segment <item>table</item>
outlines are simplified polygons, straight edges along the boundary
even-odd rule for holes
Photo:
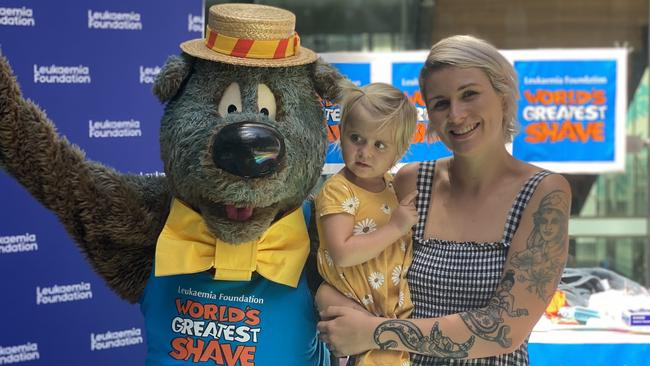
[[[602,329],[577,326],[569,326],[543,330],[533,330],[529,340],[529,357],[531,366],[650,366],[650,328],[633,330],[621,328],[617,329]]]

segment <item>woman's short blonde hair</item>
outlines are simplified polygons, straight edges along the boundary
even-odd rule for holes
[[[345,130],[350,114],[356,107],[361,106],[376,118],[373,122],[377,123],[379,130],[390,127],[394,132],[394,141],[397,151],[396,163],[405,153],[411,142],[416,129],[417,117],[417,111],[415,107],[403,92],[391,85],[379,82],[368,84],[362,87],[358,87],[349,80],[345,79],[338,83],[342,91],[341,101],[342,109],[340,124],[341,133]]]
[[[444,39],[433,45],[419,76],[420,89],[426,101],[424,84],[431,73],[450,66],[462,68],[477,68],[483,70],[489,79],[494,90],[503,98],[503,130],[505,141],[510,143],[518,128],[517,119],[517,101],[519,97],[517,75],[512,65],[495,47],[486,41],[469,35],[456,35]],[[432,133],[430,128],[427,133]]]

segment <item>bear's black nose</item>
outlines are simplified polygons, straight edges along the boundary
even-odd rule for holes
[[[238,122],[223,127],[217,134],[214,139],[212,155],[213,160],[217,167],[235,175],[248,178],[255,178],[264,176],[274,173],[285,157],[285,146],[281,134],[274,128],[264,124],[249,122]]]

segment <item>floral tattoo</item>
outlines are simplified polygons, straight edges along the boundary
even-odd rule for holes
[[[448,358],[467,358],[469,349],[473,346],[475,337],[471,336],[465,343],[457,343],[453,341],[448,337],[442,335],[440,331],[438,321],[434,324],[429,336],[424,336],[418,327],[406,320],[389,320],[382,323],[375,329],[374,336],[375,343],[383,350],[387,350],[394,348],[399,344],[394,339],[380,340],[389,337],[388,333],[394,333],[408,349],[419,353],[437,357]]]

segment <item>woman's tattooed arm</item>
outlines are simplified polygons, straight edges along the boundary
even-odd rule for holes
[[[568,247],[568,219],[570,212],[570,189],[565,179],[555,174],[547,185],[556,189],[538,190],[542,199],[535,199],[525,213],[510,248],[510,252],[505,262],[503,275],[496,291],[483,307],[438,318],[401,320],[397,319],[386,320],[374,329],[374,343],[381,349],[397,349],[435,357],[458,359],[486,357],[514,351],[527,337],[543,312],[560,278],[565,264]]]

